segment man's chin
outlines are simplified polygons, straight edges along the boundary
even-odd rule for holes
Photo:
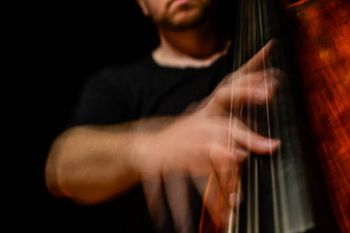
[[[204,18],[202,12],[196,11],[180,11],[182,12],[178,12],[171,17],[164,21],[162,26],[167,28],[169,29],[178,30],[182,30],[194,28],[199,26],[204,23]]]

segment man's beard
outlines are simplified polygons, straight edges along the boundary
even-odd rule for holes
[[[209,20],[212,15],[211,13],[213,10],[211,4],[203,4],[198,6],[194,6],[184,4],[184,5],[180,6],[172,12],[166,12],[168,13],[156,21],[157,25],[161,28],[168,30],[177,31],[182,31],[199,27]],[[196,9],[190,9],[194,7]]]

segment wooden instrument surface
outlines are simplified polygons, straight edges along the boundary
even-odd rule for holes
[[[295,32],[294,45],[303,86],[310,126],[315,139],[319,157],[326,179],[328,190],[336,220],[343,233],[350,232],[350,0],[319,0],[317,1],[300,1],[290,5],[294,12]]]

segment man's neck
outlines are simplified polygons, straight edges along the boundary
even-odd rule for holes
[[[159,65],[166,66],[183,68],[186,67],[205,67],[210,65],[214,62],[226,52],[229,44],[227,39],[220,33],[209,29],[213,29],[203,27],[193,30],[181,31],[173,31],[161,30],[159,31],[160,37],[160,46],[154,50],[152,55],[154,59]]]

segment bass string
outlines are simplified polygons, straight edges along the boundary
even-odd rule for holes
[[[252,30],[246,29],[244,32],[243,20],[239,20],[239,40],[235,52],[239,54],[233,67],[238,67],[237,64],[243,64],[244,48],[248,51],[252,49],[256,52],[258,46],[262,47],[264,43],[264,25],[263,4],[261,0],[253,1],[246,0],[244,4],[241,5],[241,12],[244,12],[249,9],[251,11],[247,14],[251,17],[245,18],[252,28]],[[247,221],[246,232],[250,233],[252,232],[259,233],[259,175],[259,166],[257,157],[248,156],[247,167],[247,200],[246,217]],[[281,228],[281,222],[280,224],[277,184],[277,175],[278,175],[272,154],[272,146],[270,143],[270,165],[273,213],[274,225],[275,233],[279,233]],[[233,79],[232,81],[230,115],[229,129],[232,130],[235,128],[233,118],[237,116],[242,119],[243,117],[242,105],[233,100],[233,97],[239,89],[235,87]],[[254,129],[256,133],[258,130],[257,107],[252,105],[253,104],[248,100],[247,107],[246,121],[249,127]],[[240,232],[240,210],[232,210],[229,217],[228,232],[232,233],[232,228],[234,225],[236,233]],[[263,67],[264,87],[266,92],[272,92],[272,84],[267,82],[267,72],[268,64],[271,63],[265,55],[263,55]],[[267,136],[271,139],[272,135],[270,111],[271,107],[269,102],[266,98],[265,105],[266,111]],[[233,133],[228,134],[230,135],[228,142],[230,150],[233,150],[233,141],[232,137]],[[238,199],[243,194],[240,185],[237,188],[237,197]],[[273,98],[272,103],[274,111],[275,113],[277,103]],[[275,136],[278,136],[279,127],[279,123],[275,128]],[[248,137],[248,144],[250,144],[251,139]],[[280,155],[279,159],[283,159]],[[233,217],[235,217],[235,221],[233,221]],[[239,172],[241,174],[241,168]],[[260,41],[257,43],[253,42]]]

